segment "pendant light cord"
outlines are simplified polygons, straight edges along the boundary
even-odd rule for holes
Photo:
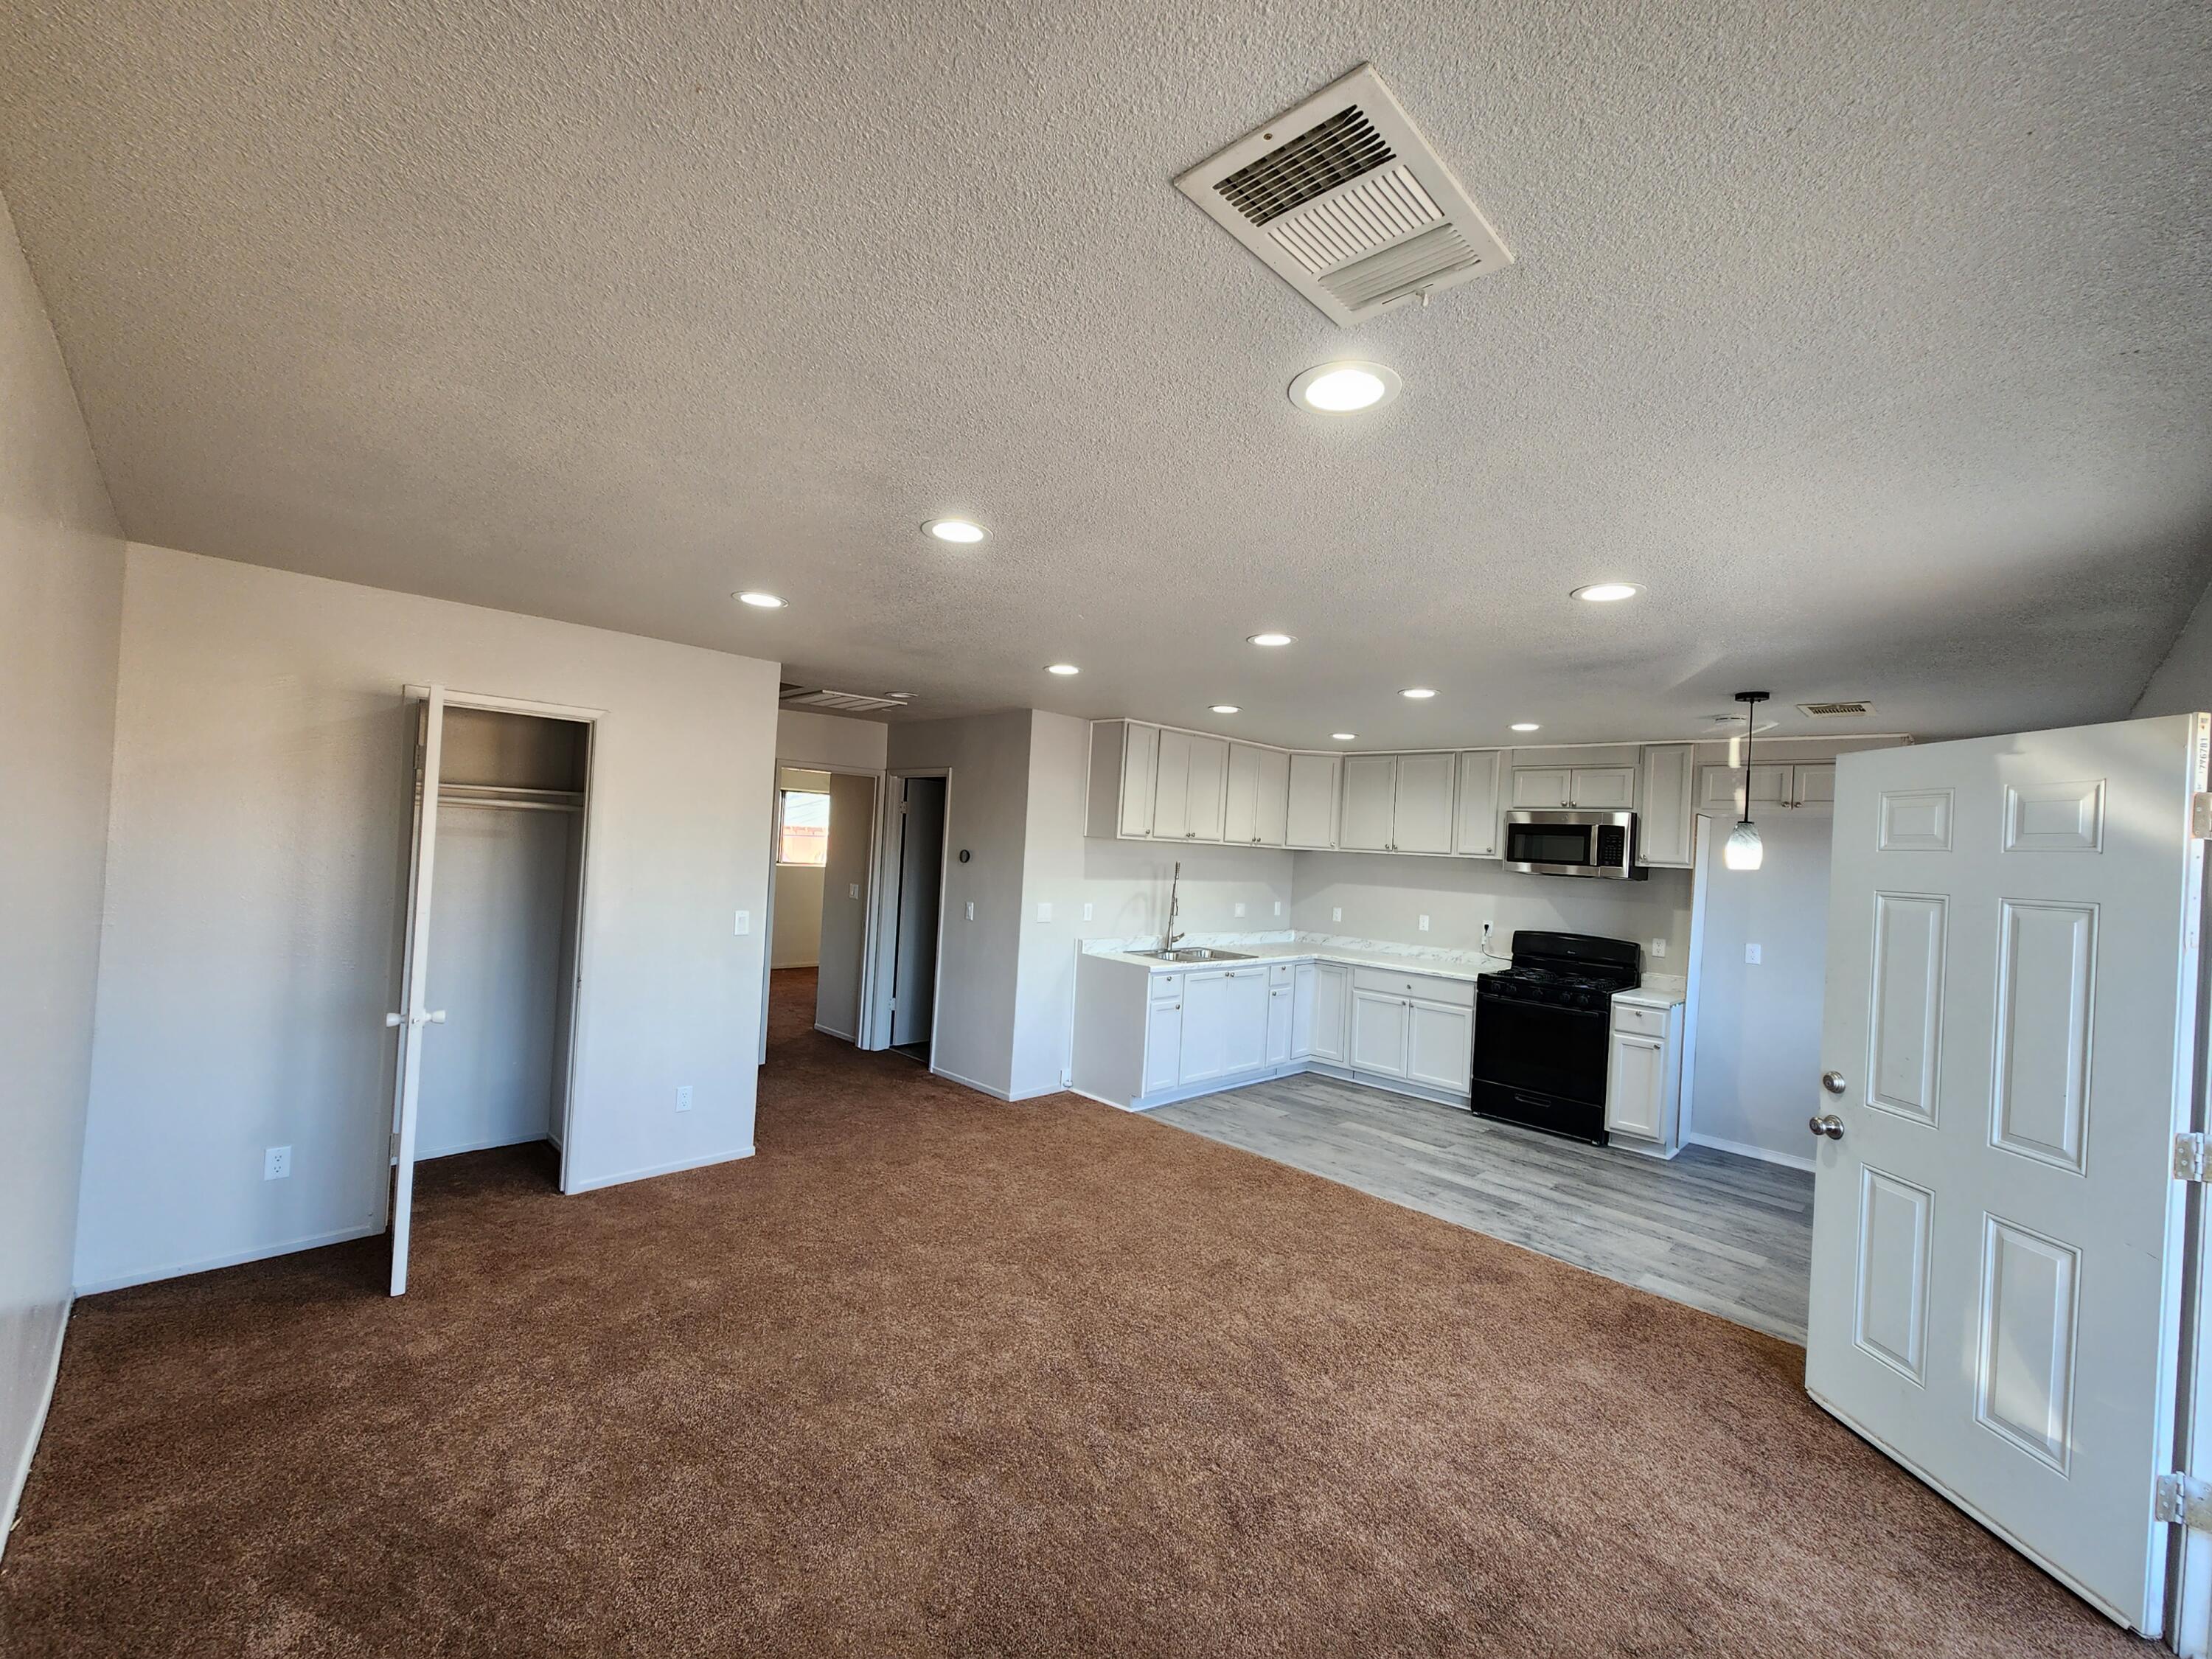
[[[1747,825],[1752,821],[1750,817],[1752,747],[1753,740],[1756,711],[1759,699],[1751,699],[1747,703],[1745,769],[1746,780],[1744,810],[1741,823]]]

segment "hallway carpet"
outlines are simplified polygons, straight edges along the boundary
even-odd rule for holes
[[[477,1153],[424,1167],[410,1295],[382,1296],[383,1244],[373,1240],[88,1299],[78,1305],[47,1431],[0,1576],[0,1653],[32,1656],[1187,1655],[2100,1655],[2148,1652],[1809,1405],[1796,1347],[1285,1167],[1071,1097],[1012,1107],[812,1032],[811,975],[781,981],[753,1159],[564,1200],[538,1152]]]

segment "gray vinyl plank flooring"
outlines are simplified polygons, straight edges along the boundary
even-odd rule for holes
[[[1810,1174],[1693,1145],[1669,1162],[1562,1140],[1432,1103],[1308,1073],[1152,1109],[1148,1116],[1801,1344],[1804,1341],[1814,1188]]]

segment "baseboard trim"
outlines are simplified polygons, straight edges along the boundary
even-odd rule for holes
[[[854,1043],[857,1046],[858,1042],[857,1034],[841,1030],[818,1021],[813,1025],[816,1030],[848,1042]]]
[[[988,1085],[952,1072],[933,1062],[930,1067],[931,1073],[985,1094],[1002,1102],[1012,1103],[1012,1097],[1006,1092]]]
[[[301,1251],[351,1241],[386,1231],[386,1224],[379,1221],[203,1259],[163,1265],[76,1286],[75,1295],[80,1297],[249,1263]]]
[[[69,1321],[73,1311],[75,1294],[64,1299],[46,1369],[42,1393],[31,1425],[31,1430],[10,1480],[0,1513],[0,1559],[3,1559],[57,1388],[60,1362]]]
[[[1685,1137],[1688,1143],[1807,1172],[1814,1171],[1816,1166],[1814,1159],[1808,1156],[1780,1152],[1748,1144],[1694,1132]]]
[[[526,1146],[546,1141],[558,1149],[561,1143],[550,1134],[542,1133],[514,1138],[499,1138],[430,1151],[417,1151],[416,1160],[418,1164],[455,1156],[506,1146]]]
[[[1332,1079],[1449,1107],[1464,1111],[1469,1109],[1470,1095],[1409,1081],[1391,1079],[1383,1075],[1322,1060],[1309,1060],[1295,1068]]]
[[[716,1152],[580,1182],[565,1189],[571,1195],[705,1167],[750,1158],[757,1149],[750,1145],[739,1151]]]

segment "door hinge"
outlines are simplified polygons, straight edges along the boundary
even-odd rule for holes
[[[2175,1180],[2199,1182],[2212,1181],[2212,1138],[2202,1133],[2180,1133],[2174,1136],[2172,1155],[2172,1176]]]
[[[2159,1475],[2154,1484],[2154,1519],[2160,1522],[2183,1525],[2195,1530],[2212,1530],[2212,1487],[2202,1480],[2179,1472]]]
[[[2192,796],[2191,811],[2191,834],[2193,838],[2201,840],[2212,838],[2212,792],[2197,792]]]

